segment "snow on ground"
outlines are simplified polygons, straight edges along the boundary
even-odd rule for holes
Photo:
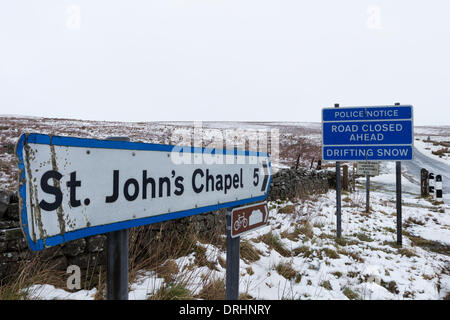
[[[376,190],[371,193],[371,213],[365,214],[365,187],[358,183],[357,192],[342,194],[342,219],[343,237],[341,241],[335,240],[335,191],[331,190],[326,194],[294,203],[278,201],[269,203],[270,212],[269,225],[241,237],[241,244],[249,245],[258,251],[258,260],[251,261],[243,255],[241,246],[240,275],[240,292],[257,299],[441,299],[450,293],[450,223],[448,205],[435,206],[428,201],[408,194],[404,195],[403,218],[403,248],[396,246],[396,214],[395,194],[388,190]],[[175,260],[180,271],[176,276],[179,280],[189,278],[186,286],[193,295],[198,294],[205,284],[205,279],[224,279],[226,272],[218,261],[226,259],[226,252],[211,244],[197,244],[206,248],[207,259],[215,264],[215,271],[203,266],[190,271],[185,266],[195,262],[193,254]],[[136,282],[130,285],[129,299],[146,299],[157,292],[164,284],[164,280],[149,272],[143,272]],[[35,285],[29,297],[44,299],[94,299],[95,290],[72,293],[46,285]],[[269,235],[281,244],[281,248],[266,240]],[[283,208],[292,208],[293,212],[283,213]]]
[[[450,136],[450,126],[446,125],[448,126],[415,126],[414,129],[414,133],[416,137],[419,136],[423,136],[427,137],[428,136],[437,137]]]
[[[380,162],[380,175],[376,176],[370,178],[370,182],[378,184],[380,187],[384,185],[384,187],[395,186],[396,182],[396,166],[395,162],[391,161],[387,161],[385,162]],[[413,192],[416,194],[420,193],[420,186],[415,181],[413,182],[408,179],[402,179],[402,191],[408,191]],[[358,180],[365,183],[365,178],[361,178]],[[405,170],[402,170],[402,175],[406,175]]]
[[[414,145],[418,151],[427,156],[439,161],[447,164],[450,165],[450,147],[446,147],[448,148],[448,152],[444,152],[440,155],[433,154],[433,152],[437,152],[440,150],[444,149],[445,147],[441,145],[433,144],[433,142],[429,142],[425,139],[419,139],[414,142]],[[447,137],[447,140],[443,140],[446,141],[450,146],[450,137]],[[435,140],[438,141],[440,140]]]
[[[357,192],[342,194],[342,218],[343,238],[336,241],[335,191],[331,190],[326,194],[301,200],[294,203],[281,201],[269,202],[270,214],[269,225],[246,235],[241,238],[240,282],[240,292],[254,299],[440,299],[450,295],[450,209],[448,204],[436,204],[427,199],[419,198],[420,186],[416,179],[402,165],[403,209],[403,247],[396,246],[396,229],[395,174],[394,162],[382,162],[381,175],[371,178],[371,210],[369,214],[365,214],[365,179],[357,179]],[[24,119],[6,118],[2,120],[0,141],[4,144],[15,144],[18,136],[24,132],[38,132],[94,138],[105,138],[112,135],[128,135],[134,141],[170,143],[171,135],[175,127],[183,127],[187,123],[132,123],[85,121],[61,119]],[[196,266],[194,253],[174,260],[179,270],[174,276],[175,282],[184,286],[194,298],[211,281],[224,279],[226,271],[223,265],[227,253],[216,245],[197,242],[205,251],[209,266]],[[299,150],[305,153],[310,144],[296,144],[302,138],[320,145],[320,124],[283,124],[280,128],[281,162],[272,163],[273,171],[295,164]],[[154,272],[142,270],[130,286],[129,299],[147,299],[170,285]],[[46,284],[36,284],[26,290],[29,299],[95,299],[99,294],[96,289],[71,292]],[[449,127],[439,128],[415,128],[415,147],[422,153],[448,163],[448,153],[441,158],[430,153],[442,147],[423,142],[430,134],[433,141],[450,141]],[[14,155],[4,151],[0,159],[7,170],[0,171],[0,180],[14,188],[16,169],[11,167],[14,162]],[[241,127],[242,123],[214,123],[205,125],[209,128]],[[308,156],[301,159],[301,164],[309,165],[313,157],[317,158],[316,150],[311,150]],[[251,128],[277,127],[276,123],[252,123]],[[245,253],[249,248],[255,252],[252,258],[246,257]]]
[[[450,164],[450,126],[440,126],[438,127],[415,127],[414,130],[414,147],[423,154],[434,159],[447,164]],[[443,153],[443,149],[447,149],[447,151]],[[435,153],[438,151],[442,151],[437,154],[432,154]]]
[[[36,284],[26,289],[28,298],[30,299],[43,300],[93,300],[95,295],[97,291],[95,288],[91,290],[82,290],[75,292],[69,292],[59,288],[56,288],[52,285],[45,284],[43,285]]]

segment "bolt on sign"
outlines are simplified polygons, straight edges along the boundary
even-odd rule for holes
[[[240,236],[246,233],[257,229],[263,227],[267,225],[269,213],[266,201],[265,203],[252,204],[252,205],[236,208],[233,209],[231,213],[231,236],[236,237]]]
[[[369,161],[365,162],[357,162],[357,174],[360,175],[367,175],[374,176],[379,175],[379,162]]]
[[[271,177],[270,159],[267,153],[252,151],[214,149],[142,143],[53,136],[33,133],[22,135],[17,143],[16,151],[20,173],[19,178],[20,212],[21,226],[31,249],[35,251],[80,238],[203,213],[229,207],[234,207],[265,200],[268,195]]]

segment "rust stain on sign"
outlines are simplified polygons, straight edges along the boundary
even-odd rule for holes
[[[31,236],[34,241],[37,237],[35,227],[39,228],[40,237],[46,237],[47,233],[43,226],[41,212],[39,205],[39,200],[37,186],[32,183],[36,178],[33,178],[30,161],[35,160],[35,155],[36,151],[31,148],[27,143],[24,147],[25,153],[25,166],[27,174],[28,184],[28,194],[30,202],[31,228]],[[26,181],[21,182],[26,184]]]
[[[24,148],[25,152],[25,156],[24,158],[25,162],[25,166],[29,182],[28,185],[28,195],[31,206],[30,209],[31,221],[28,222],[31,223],[31,235],[30,235],[34,241],[36,241],[35,220],[36,222],[35,213],[35,205],[32,205],[38,200],[36,199],[35,201],[35,196],[31,181],[32,181],[32,172],[30,164],[31,155],[33,152],[30,146],[26,144],[25,144]],[[26,184],[26,179],[21,183]]]
[[[56,211],[57,213],[58,221],[61,233],[62,234],[66,233],[65,229],[65,225],[64,214],[62,207],[63,206],[59,206]],[[51,158],[52,170],[54,171],[58,171],[58,168],[56,160],[56,155],[54,146],[50,141],[50,150]],[[61,188],[59,180],[53,178],[54,186],[61,190]]]
[[[31,163],[36,160],[36,154],[37,150],[33,149],[27,142],[24,145],[25,156],[24,157],[24,165],[26,172],[26,178],[19,183],[22,185],[28,182],[27,189],[27,195],[30,205],[29,207],[30,221],[27,222],[30,224],[30,237],[35,241],[39,238],[46,238],[48,235],[46,231],[42,220],[41,209],[39,205],[40,201],[39,197],[38,188],[36,184],[36,179],[33,175]],[[66,226],[64,218],[64,212],[62,206],[57,208],[56,212],[58,220],[58,224],[61,234],[66,233]],[[50,145],[50,158],[48,161],[51,165],[53,171],[58,171],[58,167],[54,145]],[[61,188],[59,180],[53,178],[53,185],[57,188]],[[39,235],[37,235],[36,227],[39,231]],[[23,204],[24,199],[20,198],[20,199]],[[35,172],[38,172],[37,168]]]

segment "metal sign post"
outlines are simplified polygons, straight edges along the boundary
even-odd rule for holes
[[[401,161],[396,161],[396,196],[397,218],[397,245],[401,246],[402,244],[402,194],[401,177]],[[399,106],[401,104],[399,103],[395,103],[395,106]]]
[[[369,161],[365,162],[357,162],[357,173],[363,175],[365,175],[366,179],[366,208],[365,212],[368,213],[370,212],[370,176],[375,176],[379,174],[379,163],[377,162],[372,161]]]
[[[336,161],[336,235],[339,239],[340,238],[342,234],[341,212],[341,163],[340,161]],[[339,103],[335,103],[334,106],[335,108],[339,108]]]
[[[336,160],[336,235],[339,239],[341,236],[342,231],[341,222],[341,177],[340,162]]]
[[[227,223],[227,233],[226,266],[226,300],[238,300],[239,296],[239,273],[240,251],[240,237],[232,237],[232,209],[227,207],[227,217],[226,215]]]
[[[128,252],[129,234],[128,229],[124,229],[107,233],[106,248],[107,246],[107,260],[106,283],[106,300],[128,300],[128,259],[129,255]],[[118,141],[129,141],[129,137],[109,137],[105,140]]]
[[[397,220],[397,245],[402,245],[402,197],[401,192],[402,194],[401,177],[401,161],[397,161],[396,164],[396,198]]]
[[[366,174],[366,213],[369,213],[370,211],[370,175],[368,174]]]
[[[107,260],[106,283],[106,300],[128,300],[128,250],[129,234],[128,229],[121,230],[107,233],[107,239],[106,243],[107,251]]]
[[[342,230],[341,225],[341,178],[340,161],[336,161],[336,234],[337,238],[341,237]],[[339,104],[335,104],[334,106],[335,108],[339,108]]]
[[[226,276],[226,300],[237,300],[239,297],[239,274],[240,252],[240,236],[254,230],[258,229],[267,225],[269,212],[266,202],[240,207],[237,207],[233,209],[227,209],[227,245]]]

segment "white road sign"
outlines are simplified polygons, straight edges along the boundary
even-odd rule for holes
[[[16,150],[19,161],[20,177],[21,225],[32,250],[38,250],[83,237],[159,222],[264,200],[268,194],[271,176],[270,160],[267,153],[235,150],[223,150],[128,142],[61,137],[38,134],[27,134],[20,137]]]

